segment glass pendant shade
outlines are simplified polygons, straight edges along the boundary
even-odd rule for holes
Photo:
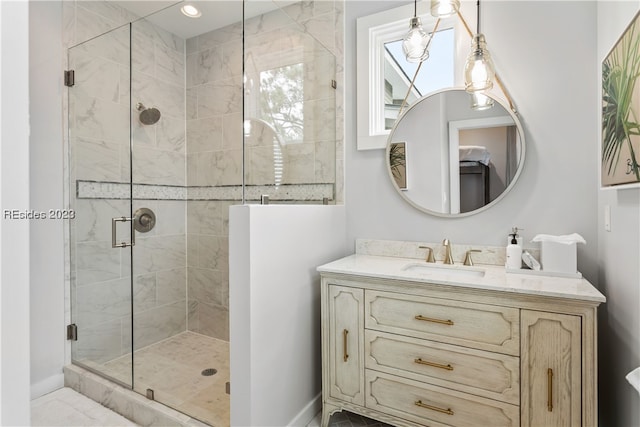
[[[489,52],[487,49],[484,34],[476,34],[473,38],[471,51],[467,59],[464,70],[465,84],[465,90],[469,93],[487,90],[493,87],[493,81],[495,77],[495,68]]]
[[[427,59],[429,55],[427,48],[429,38],[422,27],[420,17],[413,17],[410,21],[410,29],[406,36],[403,39],[402,45],[404,53],[408,62],[421,62]]]
[[[460,0],[431,0],[431,6],[430,10],[432,16],[439,18],[447,17],[452,15],[458,12],[460,5]]]
[[[494,105],[494,100],[488,96],[481,92],[474,92],[470,94],[471,102],[471,109],[478,111],[486,110],[492,108]]]

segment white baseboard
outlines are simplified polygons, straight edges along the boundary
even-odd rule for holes
[[[309,423],[322,409],[322,393],[320,393],[315,397],[286,425],[292,427],[306,427]]]
[[[44,395],[52,392],[63,387],[64,387],[64,375],[65,374],[61,373],[56,375],[51,376],[37,383],[31,385],[31,400],[35,399]]]

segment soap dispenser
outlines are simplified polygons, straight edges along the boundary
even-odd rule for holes
[[[509,243],[506,248],[506,263],[505,265],[506,269],[521,269],[522,263],[522,247],[519,243],[518,228],[513,226],[512,231],[509,235],[510,239]]]

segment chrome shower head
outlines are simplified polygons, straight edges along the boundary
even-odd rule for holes
[[[160,111],[154,107],[150,108],[146,108],[142,103],[137,103],[136,108],[140,112],[139,117],[140,122],[145,125],[152,125],[158,122],[161,116]]]

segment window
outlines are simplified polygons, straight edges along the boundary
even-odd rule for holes
[[[260,83],[259,112],[260,118],[273,127],[278,135],[280,135],[284,144],[302,142],[304,137],[304,100],[303,63],[298,63],[260,72]]]

